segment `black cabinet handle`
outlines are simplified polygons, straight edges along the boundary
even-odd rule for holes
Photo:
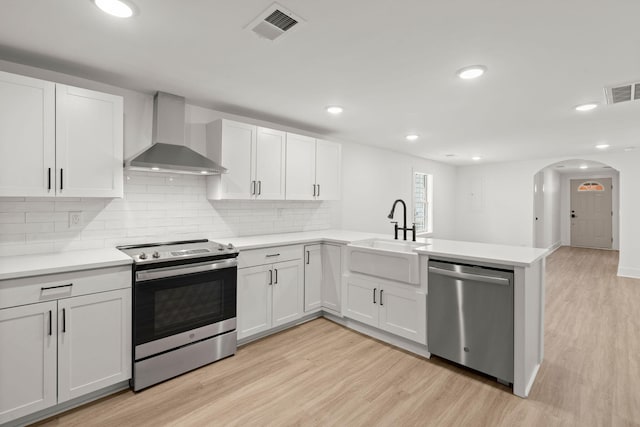
[[[255,195],[255,191],[256,181],[251,181],[251,195]]]
[[[41,287],[41,291],[44,291],[54,289],[64,288],[73,286],[73,283],[69,283],[69,284],[53,286],[45,287]]]
[[[49,336],[53,335],[52,334],[52,312],[53,311],[49,310]]]
[[[268,254],[264,256],[267,257],[267,258],[280,256],[280,253],[277,253],[273,254]]]
[[[64,307],[62,310],[62,332],[65,333],[66,331],[66,310]]]
[[[317,196],[320,197],[320,184],[317,184]]]
[[[276,269],[274,269],[275,273],[275,279],[274,284],[278,284],[278,270]]]
[[[51,168],[48,168],[48,190],[51,190]]]
[[[63,190],[63,170],[61,167],[60,172],[60,190]]]
[[[258,195],[261,195],[261,181],[258,181]]]
[[[381,288],[380,293],[379,301],[381,307],[382,305],[383,307],[383,291]]]
[[[315,198],[316,194],[316,184],[313,184],[313,195]]]
[[[306,251],[307,260],[306,261],[307,266],[310,262],[310,252],[308,251]]]
[[[270,278],[269,281],[269,285],[272,285],[273,283],[273,271],[271,270],[269,270],[270,275],[269,273]]]
[[[376,304],[376,292],[377,288],[374,288],[373,291],[373,304]]]

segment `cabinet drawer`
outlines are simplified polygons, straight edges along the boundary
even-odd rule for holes
[[[282,261],[301,259],[303,255],[303,245],[292,245],[290,246],[282,246],[241,251],[238,257],[238,268],[243,268],[260,265],[269,264]]]
[[[78,271],[47,275],[5,280],[0,281],[0,309],[4,308],[89,294],[131,287],[132,273],[132,265]]]

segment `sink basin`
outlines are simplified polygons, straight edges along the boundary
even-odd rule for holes
[[[413,284],[419,284],[419,263],[418,254],[413,251],[416,247],[425,246],[425,243],[397,240],[375,239],[360,240],[347,245],[347,257],[348,267],[350,271],[367,275],[374,276],[394,281],[398,281]]]

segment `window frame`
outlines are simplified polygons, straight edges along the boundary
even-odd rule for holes
[[[420,230],[416,228],[416,235],[423,237],[433,235],[433,175],[419,170],[413,169],[412,172],[412,218],[413,222],[416,222],[416,208],[418,203],[424,203],[425,207],[424,211],[425,213],[424,229]],[[418,202],[416,195],[417,186],[416,183],[418,175],[423,176],[425,180],[425,200]]]

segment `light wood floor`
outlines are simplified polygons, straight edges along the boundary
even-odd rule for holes
[[[436,358],[427,360],[396,349],[323,319],[319,319],[243,347],[232,357],[136,394],[126,391],[46,421],[41,425],[114,426],[292,425],[381,426],[439,425],[500,426],[640,426],[640,280],[616,278],[617,252],[562,247],[547,260],[545,358],[529,399],[521,399],[511,394],[509,389],[488,378],[454,366]]]

